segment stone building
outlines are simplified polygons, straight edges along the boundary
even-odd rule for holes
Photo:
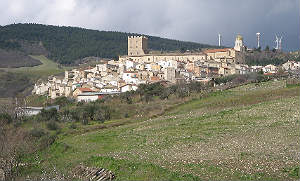
[[[169,68],[165,68],[164,73],[164,79],[172,83],[176,83],[175,74],[175,68],[171,67],[167,67]]]
[[[129,36],[128,39],[128,56],[140,55],[144,55],[148,53],[148,38],[144,36]]]

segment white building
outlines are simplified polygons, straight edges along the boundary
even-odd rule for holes
[[[300,69],[300,62],[293,61],[289,61],[285,63],[281,66],[286,70],[296,70]]]
[[[120,87],[120,91],[123,92],[132,91],[136,91],[138,88],[138,86],[130,84],[126,84],[126,85]]]

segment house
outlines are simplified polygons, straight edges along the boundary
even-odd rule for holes
[[[100,92],[105,93],[107,93],[118,92],[119,90],[117,86],[109,85],[109,84],[101,88]]]
[[[138,79],[138,72],[128,71],[126,71],[124,72],[122,77],[125,82],[128,83],[132,83],[136,84]]]
[[[40,85],[36,85],[36,83],[32,92],[33,93],[37,94],[38,95],[43,95],[47,93],[48,93],[49,87],[49,85],[47,84],[41,83]]]
[[[77,95],[77,98],[76,98],[78,102],[90,102],[95,101],[99,99],[103,98],[102,94],[100,94],[93,92],[85,92],[87,93],[82,93]]]
[[[89,88],[85,88],[79,87],[81,88],[77,88],[73,93],[73,96],[76,97],[80,94],[84,93],[88,93],[95,92],[91,89]]]
[[[296,70],[300,69],[300,62],[290,61],[287,62],[282,65],[282,67],[286,70]]]
[[[251,66],[250,71],[251,72],[258,72],[262,71],[263,66]]]
[[[276,73],[277,71],[277,67],[274,65],[270,64],[268,65],[267,65],[264,67],[262,69],[264,73]]]
[[[78,102],[91,102],[104,98],[106,96],[114,95],[116,94],[120,94],[120,92],[102,93],[104,92],[85,92],[87,93],[78,94],[77,98],[76,98]]]
[[[120,87],[120,91],[123,92],[132,91],[136,91],[138,88],[138,86],[134,84],[127,84],[125,85]]]

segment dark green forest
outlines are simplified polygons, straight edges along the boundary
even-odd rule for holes
[[[22,43],[18,43],[26,41],[33,44],[37,42],[45,47],[48,52],[47,56],[51,59],[62,64],[71,64],[75,62],[75,60],[90,56],[95,56],[103,58],[117,58],[118,56],[127,54],[127,36],[136,35],[139,34],[105,31],[92,30],[74,27],[57,26],[37,24],[12,24],[5,26],[0,26],[0,48],[8,50],[18,50],[22,51]],[[203,44],[173,40],[151,36],[147,36],[149,40],[148,43],[149,50],[170,51],[185,49],[194,50],[204,48],[214,47],[212,46]]]

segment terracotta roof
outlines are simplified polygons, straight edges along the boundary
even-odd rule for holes
[[[204,53],[212,53],[221,52],[225,52],[229,50],[229,48],[225,48],[223,49],[209,49],[204,51]]]
[[[151,77],[151,81],[159,81],[160,79],[160,78],[156,76],[152,76],[154,77]]]
[[[93,90],[89,88],[77,88],[82,92],[93,92]]]

